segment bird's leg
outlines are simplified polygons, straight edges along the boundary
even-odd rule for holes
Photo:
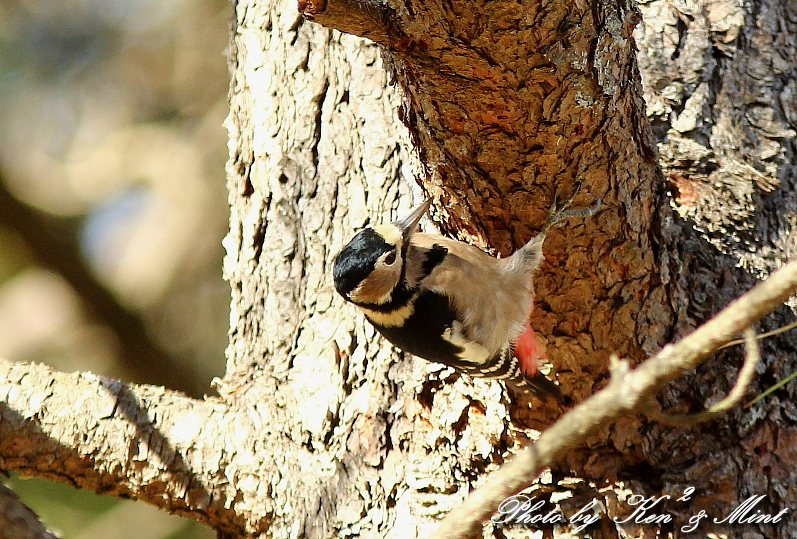
[[[562,206],[558,206],[556,202],[556,196],[554,199],[554,203],[550,209],[548,218],[545,227],[546,230],[552,226],[556,226],[561,222],[567,219],[575,217],[588,217],[594,215],[601,208],[601,199],[597,198],[595,205],[592,207],[573,210],[567,210],[577,193],[574,193]]]

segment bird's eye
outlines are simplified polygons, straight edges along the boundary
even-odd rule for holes
[[[396,252],[397,251],[393,250],[385,257],[384,262],[387,265],[392,265],[396,260]]]

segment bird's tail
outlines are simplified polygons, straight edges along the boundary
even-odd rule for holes
[[[494,357],[488,364],[475,369],[460,369],[464,372],[472,376],[496,379],[504,381],[510,388],[517,392],[534,394],[540,397],[550,396],[561,402],[562,396],[559,386],[537,370],[530,371],[522,358],[518,357],[516,348],[507,346]]]
[[[533,330],[527,320],[523,332],[507,351],[516,359],[517,373],[511,378],[507,379],[507,384],[515,390],[522,392],[532,392],[539,396],[548,395],[561,401],[562,397],[559,387],[539,371],[540,362],[547,360],[548,356],[540,345]]]
[[[544,374],[540,373],[532,377],[528,377],[520,373],[520,376],[506,380],[506,384],[515,391],[521,393],[531,393],[539,397],[548,396],[552,397],[558,402],[562,402],[563,398],[559,386],[549,379]]]

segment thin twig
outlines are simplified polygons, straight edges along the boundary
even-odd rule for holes
[[[781,380],[766,390],[744,406],[744,408],[747,408],[758,402],[770,394],[776,391],[788,383],[797,378],[797,370],[785,378]]]
[[[542,434],[536,442],[528,446],[488,478],[483,486],[472,493],[461,506],[450,512],[433,535],[433,539],[458,539],[476,536],[482,530],[482,524],[506,498],[530,486],[537,475],[556,462],[571,448],[581,444],[597,429],[632,411],[640,409],[643,403],[667,383],[694,368],[721,346],[753,324],[797,291],[797,260],[785,265],[727,307],[712,319],[676,343],[665,346],[660,352],[634,370],[629,370],[626,362],[616,361],[609,385],[568,412]]]
[[[797,321],[794,322],[776,329],[756,336],[756,340],[760,340],[783,333],[792,329],[797,328]],[[746,341],[743,339],[738,339],[731,341],[721,347],[721,349],[740,344],[744,343]]]
[[[736,384],[725,398],[702,412],[691,414],[667,414],[647,407],[643,408],[643,413],[649,418],[670,426],[686,426],[708,421],[715,419],[734,406],[741,400],[753,378],[756,366],[760,358],[760,352],[753,328],[746,328],[745,337],[742,341],[746,344],[746,356]]]

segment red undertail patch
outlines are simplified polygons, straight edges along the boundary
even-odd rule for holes
[[[548,356],[541,347],[537,340],[534,332],[529,323],[526,322],[524,331],[513,345],[513,354],[518,360],[521,369],[527,377],[532,378],[539,374],[539,364],[541,360],[547,360]]]

